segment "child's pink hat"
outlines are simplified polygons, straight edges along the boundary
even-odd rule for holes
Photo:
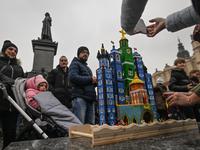
[[[47,81],[44,79],[42,75],[37,75],[35,78],[35,84],[37,88],[39,84],[43,82],[45,82],[47,85],[47,90],[49,86]]]

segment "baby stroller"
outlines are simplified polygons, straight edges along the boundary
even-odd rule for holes
[[[68,136],[68,133],[69,127],[74,125],[78,126],[82,125],[82,124],[70,110],[59,102],[53,95],[52,93],[47,91],[38,94],[33,98],[37,101],[41,108],[41,112],[38,111],[30,106],[27,101],[25,93],[25,84],[27,80],[27,78],[16,78],[15,83],[12,88],[16,101],[16,102],[8,95],[5,86],[1,84],[0,87],[3,91],[6,98],[10,101],[26,120],[25,122],[27,122],[23,128],[18,135],[17,140],[17,141],[28,140],[39,139],[43,138],[46,139],[49,137],[51,138]]]

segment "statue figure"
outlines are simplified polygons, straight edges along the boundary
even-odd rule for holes
[[[47,11],[45,14],[45,17],[43,21],[43,26],[42,30],[41,39],[51,40],[52,41],[51,31],[50,26],[51,28],[51,22],[52,20],[49,13]]]

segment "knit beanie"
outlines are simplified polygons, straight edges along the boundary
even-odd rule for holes
[[[83,46],[82,46],[78,48],[77,53],[77,57],[79,57],[79,55],[82,51],[87,50],[88,52],[88,56],[89,54],[89,49],[87,47]]]
[[[9,40],[5,40],[1,51],[2,51],[3,54],[5,54],[6,49],[9,47],[15,47],[17,50],[18,53],[18,49],[16,45],[14,44]]]
[[[43,82],[45,82],[47,84],[47,88],[48,90],[48,86],[49,86],[47,81],[44,79],[42,75],[37,75],[35,78],[35,85],[37,88],[39,84]]]
[[[156,83],[160,83],[163,84],[163,79],[160,77],[159,77],[156,82]]]

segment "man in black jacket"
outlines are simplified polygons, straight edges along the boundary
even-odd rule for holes
[[[48,90],[52,92],[57,99],[64,105],[68,108],[72,108],[71,97],[71,91],[72,85],[69,80],[68,75],[68,69],[67,64],[68,66],[68,61],[66,57],[67,56],[61,56],[59,60],[59,65],[48,74],[47,80],[49,84],[49,88]]]
[[[95,87],[97,83],[97,78],[93,76],[91,69],[88,67],[86,62],[89,56],[89,51],[87,47],[82,46],[78,48],[77,55],[72,61],[69,68],[69,78],[71,82],[73,85],[72,92],[73,106],[74,114],[78,117],[80,121],[84,124],[88,123],[89,124],[95,124],[95,109],[94,105],[96,101],[96,94]]]

